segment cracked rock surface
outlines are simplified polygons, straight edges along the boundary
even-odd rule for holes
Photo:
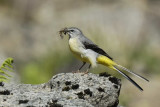
[[[4,83],[0,83],[0,105],[3,106],[10,106],[14,107],[21,106],[42,106],[51,107],[49,106],[56,107],[109,107],[117,107],[119,101],[118,100],[119,95],[121,86],[120,80],[108,74],[104,73],[98,74],[94,74],[90,73],[83,75],[83,73],[61,73],[52,77],[52,79],[48,82],[44,84],[35,85],[27,84],[19,84],[11,83],[13,84]]]

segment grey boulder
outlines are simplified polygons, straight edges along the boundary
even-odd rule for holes
[[[120,80],[106,73],[97,74],[87,73],[89,74],[79,73],[61,73],[52,77],[52,79],[48,82],[43,84],[35,85],[28,84],[4,83],[0,83],[0,106],[10,106],[14,107],[21,106],[37,106],[56,107],[117,107],[119,101],[118,99],[120,91],[121,85]]]

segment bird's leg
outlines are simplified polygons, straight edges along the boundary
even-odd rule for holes
[[[83,62],[82,66],[77,70],[80,71],[86,63],[87,62]]]
[[[87,70],[83,73],[88,74],[89,70],[91,66],[91,64],[90,64],[87,69]]]
[[[91,64],[90,64],[85,72],[83,72],[82,76],[85,76],[83,75],[88,74],[88,72],[91,66]]]
[[[83,62],[82,66],[76,71],[73,73],[79,73],[80,71],[86,63],[87,62]]]

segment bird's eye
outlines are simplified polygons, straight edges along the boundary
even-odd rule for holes
[[[70,32],[74,32],[74,30],[70,30]]]

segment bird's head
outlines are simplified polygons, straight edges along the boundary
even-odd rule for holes
[[[82,34],[81,30],[75,27],[68,27],[70,28],[65,28],[59,31],[60,36],[63,38],[63,34],[66,35],[68,34],[69,36],[69,38],[78,37],[76,36],[81,36]]]

